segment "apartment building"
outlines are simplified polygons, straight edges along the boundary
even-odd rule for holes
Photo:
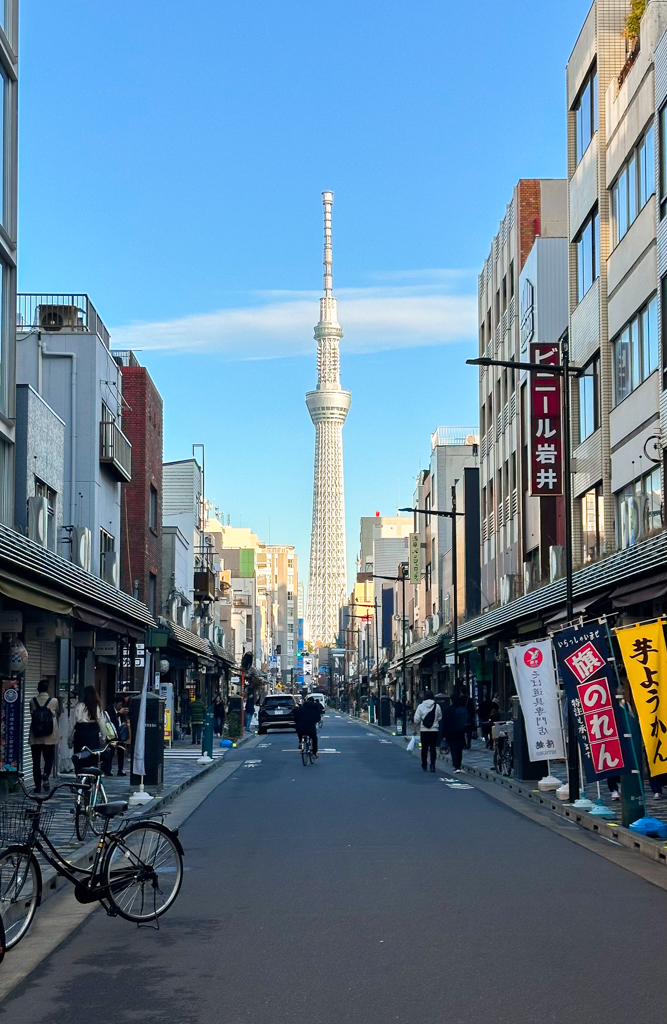
[[[11,527],[13,523],[14,505],[14,446],[16,438],[15,416],[16,350],[16,284],[18,153],[18,0],[6,0],[0,7],[0,69],[2,89],[3,132],[1,142],[0,223],[3,229],[0,235],[0,313],[2,328],[0,339],[0,358],[3,371],[0,383],[0,523]]]
[[[113,355],[121,370],[125,403],[123,422],[125,432],[132,445],[134,469],[131,482],[122,484],[121,506],[121,588],[146,604],[152,615],[156,616],[162,612],[162,502],[163,480],[163,401],[146,368],[140,365],[133,352],[114,350]]]
[[[374,564],[374,546],[377,541],[387,539],[401,539],[409,536],[413,528],[412,517],[408,515],[382,516],[378,510],[373,517],[361,517],[360,524],[360,551],[358,565],[358,572],[375,572]]]
[[[47,481],[39,481],[39,491],[53,508],[56,501],[62,501],[62,532],[57,544],[58,551],[84,569],[93,572],[115,587],[120,587],[121,484],[132,480],[132,445],[122,429],[124,407],[121,372],[109,348],[109,334],[88,295],[42,293],[18,295],[16,375],[17,383],[29,385],[65,424],[63,495],[54,495]]]
[[[527,466],[521,466],[522,431],[528,407],[517,392],[520,385],[517,372],[507,367],[480,368],[479,383],[480,425],[480,470],[482,537],[481,599],[483,609],[511,600],[523,592],[523,565],[526,553],[524,533],[527,513],[524,503],[528,491]],[[567,185],[563,179],[522,179],[517,183],[478,280],[478,319],[479,355],[502,360],[519,360],[522,348],[519,291],[520,275],[537,239],[567,238]]]
[[[296,671],[298,644],[298,560],[294,547],[290,545],[266,545],[267,571],[270,578],[270,585],[273,649],[271,653],[278,658],[278,666],[284,684],[291,683]]]

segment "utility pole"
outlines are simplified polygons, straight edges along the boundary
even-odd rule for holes
[[[405,640],[405,583],[408,573],[408,563],[401,563],[399,567],[402,575],[394,577],[376,574],[372,574],[374,579],[379,579],[402,583],[402,613],[401,617],[402,621],[402,702],[404,707],[404,711],[402,719],[402,734],[404,737],[407,733],[407,716],[406,712],[407,690],[406,667]]]
[[[380,724],[380,706],[382,695],[382,687],[380,674],[379,655],[379,641],[378,618],[378,603],[376,595],[374,599],[375,649],[375,664],[377,683],[377,710],[378,724]]]
[[[505,360],[496,360],[485,357],[467,360],[467,364],[487,367],[492,366],[501,366],[517,370],[526,369],[529,373],[550,374],[562,377],[563,461],[563,494],[565,505],[565,545],[566,618],[569,623],[574,619],[573,604],[573,549],[572,526],[571,452],[570,407],[570,378],[582,376],[583,368],[571,365],[569,357],[569,336],[567,328],[558,340],[562,358],[560,364],[546,363],[520,362]],[[568,779],[569,797],[571,802],[578,798],[580,786],[578,755],[578,742],[574,718],[573,714],[568,714]]]

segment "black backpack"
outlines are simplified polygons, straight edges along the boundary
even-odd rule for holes
[[[53,734],[53,714],[49,706],[51,699],[49,697],[44,705],[39,704],[38,700],[34,697],[34,706],[31,710],[31,725],[32,733],[35,738],[43,738]]]
[[[461,706],[455,707],[455,724],[457,732],[463,732],[470,727],[470,720],[467,708]]]
[[[433,708],[427,713],[423,719],[423,724],[426,729],[430,729],[433,727],[436,715],[437,704],[434,702]]]

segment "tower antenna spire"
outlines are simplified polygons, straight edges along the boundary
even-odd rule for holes
[[[331,297],[333,289],[333,280],[332,267],[333,263],[332,248],[332,234],[331,230],[332,222],[333,191],[325,191],[322,193],[324,209],[324,291],[326,297]]]

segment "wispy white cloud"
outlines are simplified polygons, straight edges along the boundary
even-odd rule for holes
[[[461,294],[461,286],[470,276],[470,272],[445,270],[398,273],[391,277],[395,284],[384,283],[364,288],[337,289],[339,316],[345,335],[342,345],[348,353],[362,353],[470,340],[475,336],[477,299],[470,286]],[[114,328],[111,339],[116,347],[173,352],[208,352],[220,354],[234,360],[266,359],[307,354],[313,351],[313,326],[317,322],[319,293],[300,291],[253,292],[244,303],[207,313],[199,313],[172,320],[133,324]]]

